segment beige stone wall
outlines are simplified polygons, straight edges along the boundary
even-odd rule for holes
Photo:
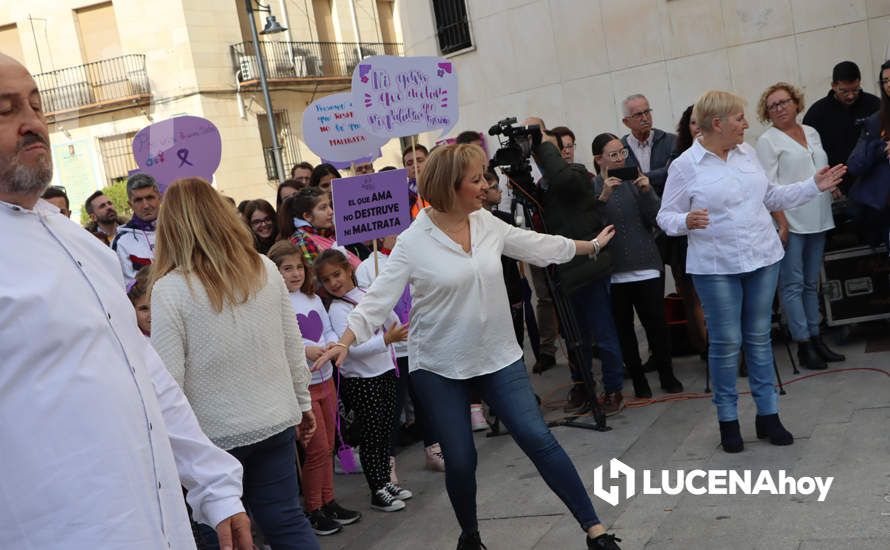
[[[576,132],[580,146],[575,153],[580,162],[591,163],[590,144],[597,132],[627,133],[621,122],[620,101],[632,93],[646,93],[654,110],[655,126],[673,130],[682,111],[707,89],[727,89],[745,96],[753,109],[763,89],[781,79],[803,86],[810,103],[828,93],[832,65],[847,58],[858,63],[863,73],[863,88],[877,94],[876,72],[890,49],[890,0],[533,0],[467,0],[475,50],[452,57],[459,74],[461,119],[453,131],[487,128],[496,120],[508,116],[541,115],[549,125],[567,124]],[[398,5],[407,55],[438,55],[438,48],[430,2],[399,0]],[[763,129],[749,107],[749,139],[755,139]]]

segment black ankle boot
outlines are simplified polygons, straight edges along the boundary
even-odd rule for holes
[[[719,425],[721,437],[721,445],[724,451],[728,453],[736,453],[741,452],[744,448],[743,441],[740,432],[740,426],[737,419],[732,421],[720,421]]]
[[[772,415],[756,416],[755,423],[756,432],[758,439],[762,439],[769,438],[771,444],[780,446],[793,444],[793,435],[784,427],[779,419],[778,414],[770,414]]]
[[[680,393],[684,391],[683,385],[675,376],[671,365],[669,364],[659,368],[660,387],[667,393],[672,394]]]
[[[811,370],[823,370],[827,368],[827,364],[823,359],[816,351],[814,347],[810,345],[810,341],[802,341],[798,343],[798,360],[801,366],[802,367]]]
[[[621,539],[612,534],[604,533],[594,538],[587,537],[586,540],[588,550],[621,550],[619,546],[615,543],[621,541]]]
[[[652,392],[644,372],[643,366],[641,365],[631,366],[633,365],[626,365],[626,371],[628,372],[633,383],[635,397],[647,399],[652,397]]]
[[[532,372],[539,375],[548,370],[552,368],[556,365],[555,357],[544,353],[541,353],[538,359],[534,365],[533,364]]]
[[[481,541],[478,531],[471,534],[461,534],[458,544],[457,550],[487,550],[486,546]]]
[[[810,342],[811,346],[822,359],[826,362],[841,362],[845,361],[845,356],[837,353],[829,349],[820,336],[816,336],[811,338]]]

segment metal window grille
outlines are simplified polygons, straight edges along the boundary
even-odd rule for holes
[[[281,149],[282,161],[286,178],[290,173],[291,167],[302,161],[296,146],[296,142],[293,135],[288,110],[274,111],[277,132]],[[263,149],[267,178],[271,181],[278,179],[277,171],[272,148],[265,145]],[[264,145],[271,143],[268,126],[265,122],[265,115],[258,115],[258,120]]]
[[[443,55],[468,48],[472,46],[465,0],[432,0],[436,22],[439,47]]]
[[[105,171],[107,186],[127,179],[129,171],[136,169],[138,166],[132,153],[132,142],[137,132],[127,132],[127,133],[99,138],[99,147]]]

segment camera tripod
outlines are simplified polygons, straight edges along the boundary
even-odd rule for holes
[[[601,431],[612,430],[606,424],[606,417],[596,398],[596,384],[593,378],[590,364],[585,363],[580,330],[571,305],[563,292],[561,282],[556,265],[550,265],[544,270],[547,283],[558,318],[562,336],[566,343],[566,348],[569,361],[579,370],[587,396],[587,402],[578,410],[560,420],[549,422],[550,427],[564,426]],[[512,187],[516,192],[515,199],[521,207],[525,219],[536,232],[547,233],[543,217],[543,209],[540,204],[528,190],[535,188],[530,173],[511,174],[512,170],[501,169],[507,177]],[[589,410],[594,420],[594,424],[579,421]],[[517,179],[528,180],[518,183],[513,176]]]

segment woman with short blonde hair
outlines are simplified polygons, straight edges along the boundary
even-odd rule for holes
[[[775,185],[764,171],[753,147],[744,143],[744,134],[748,126],[744,112],[744,99],[728,92],[710,90],[700,97],[692,110],[702,135],[670,165],[657,223],[670,236],[688,235],[687,271],[691,276],[704,310],[709,338],[708,365],[713,382],[713,401],[716,406],[723,450],[731,453],[743,451],[743,446],[738,419],[736,383],[739,349],[744,347],[750,387],[757,408],[756,429],[759,438],[768,438],[774,445],[790,445],[794,437],[780,423],[770,338],[772,305],[783,251],[769,212],[803,205],[821,192],[836,187],[845,171],[845,167],[824,168],[799,182],[786,185]]]
[[[299,503],[295,456],[295,426],[299,425],[301,440],[311,438],[315,425],[308,388],[310,378],[297,321],[283,280],[273,262],[255,251],[251,235],[236,213],[208,183],[196,177],[174,181],[166,190],[158,219],[157,242],[151,280],[152,344],[189,401],[205,434],[218,446],[226,450],[241,462],[244,470],[244,500],[272,547],[318,549],[318,544]]]
[[[452,144],[436,148],[427,159],[419,180],[420,192],[430,203],[399,238],[381,273],[348,318],[348,326],[339,340],[316,363],[321,364],[333,358],[341,365],[353,343],[368,341],[389,315],[406,285],[411,285],[413,298],[408,342],[411,379],[445,456],[446,488],[462,531],[458,545],[460,550],[477,550],[483,547],[478,531],[475,478],[476,460],[469,410],[471,388],[477,387],[524,452],[530,457],[549,486],[565,503],[588,536],[588,549],[617,550],[613,535],[606,534],[572,462],[544,423],[533,393],[514,332],[503,275],[501,255],[540,266],[568,262],[577,255],[594,255],[610,241],[615,229],[609,226],[591,241],[573,241],[561,236],[540,234],[510,226],[482,208],[487,187],[483,174],[486,157],[479,146],[467,144]]]

